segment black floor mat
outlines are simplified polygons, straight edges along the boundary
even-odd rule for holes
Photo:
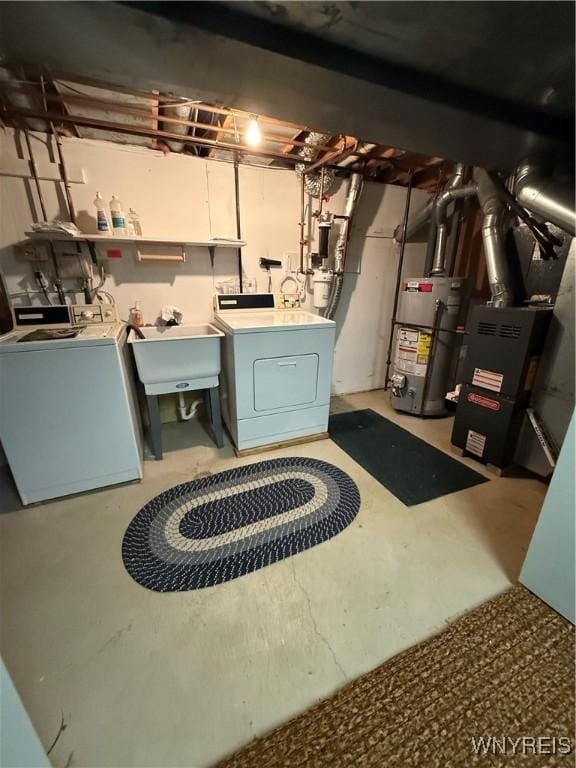
[[[369,473],[407,506],[419,504],[488,481],[483,476],[375,412],[369,409],[336,414],[330,417],[329,431],[331,438]]]

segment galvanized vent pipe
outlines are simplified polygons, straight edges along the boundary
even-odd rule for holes
[[[434,209],[437,199],[431,198],[421,208],[410,215],[406,230],[406,240],[408,240],[413,236],[431,219],[431,230],[429,234],[430,238],[435,238],[435,229],[433,219]],[[463,164],[459,163],[455,165],[454,172],[447,186],[445,191],[459,187],[463,185],[467,172],[467,167]],[[399,243],[401,242],[403,233],[403,227],[400,223],[394,231],[394,239]]]
[[[557,183],[551,180],[544,179],[537,167],[526,161],[519,166],[516,174],[514,190],[518,203],[526,209],[561,228],[573,236],[576,235],[576,217],[573,185]]]
[[[506,255],[503,228],[507,208],[501,198],[498,190],[484,169],[476,168],[473,175],[477,188],[477,195],[483,213],[482,234],[487,271],[488,279],[492,296],[492,304],[496,307],[506,307],[513,305],[514,297],[510,285],[510,277]]]
[[[335,249],[334,270],[335,274],[330,297],[324,316],[329,319],[333,319],[340,299],[343,285],[344,271],[347,249],[350,233],[350,224],[357,207],[360,197],[363,185],[363,176],[359,173],[353,173],[350,177],[349,186],[346,200],[344,216],[342,218],[342,225],[338,237]]]
[[[421,208],[413,213],[408,221],[406,231],[406,240],[408,240],[416,234],[429,220],[432,214],[434,199],[430,198]],[[401,242],[403,233],[403,228],[402,224],[399,224],[394,231],[394,240],[399,243]]]
[[[452,201],[472,196],[477,194],[477,188],[476,183],[464,186],[458,186],[454,187],[451,185],[437,197],[433,207],[435,230],[435,244],[433,261],[430,273],[431,276],[441,276],[445,274],[446,251],[448,237],[447,214],[447,207]]]

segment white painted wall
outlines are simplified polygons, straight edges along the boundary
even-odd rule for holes
[[[87,232],[97,231],[93,201],[97,190],[108,200],[116,193],[126,206],[138,210],[145,236],[201,239],[236,236],[233,166],[227,163],[109,143],[70,138],[63,140],[66,161],[77,177],[81,168],[87,183],[71,185],[80,228]],[[393,230],[401,219],[406,193],[402,188],[367,182],[353,227],[343,294],[337,317],[338,328],[333,387],[336,393],[366,390],[383,386],[398,251],[391,241]],[[213,271],[206,249],[189,248],[186,263],[139,263],[132,248],[126,248],[122,259],[108,259],[102,254],[108,275],[104,289],[112,294],[124,319],[136,299],[140,300],[146,322],[155,322],[163,304],[175,304],[183,310],[185,322],[199,322],[211,319],[213,294],[221,283],[237,277],[236,252],[218,248]],[[245,277],[256,278],[259,292],[267,290],[269,277],[257,265],[261,256],[285,260],[288,253],[298,253],[299,183],[293,171],[240,166],[241,235],[249,243],[243,250]],[[40,218],[35,186],[29,177],[3,175],[3,170],[13,172],[19,158],[28,157],[13,131],[0,132],[0,264],[10,293],[37,290],[29,265],[17,259],[13,246],[23,240],[31,222]],[[41,182],[49,217],[67,218],[62,185],[56,181]],[[57,171],[54,148],[45,134],[32,134],[33,147],[39,166]],[[406,248],[406,274],[419,275],[423,269],[425,245],[418,242]],[[338,181],[327,208],[334,213],[342,213],[347,185]],[[272,290],[279,290],[284,270],[272,272]],[[413,194],[413,205],[420,206],[427,195],[417,190]],[[13,303],[29,303],[29,298],[19,297]],[[305,306],[312,309],[309,294]],[[42,302],[34,293],[33,302]]]

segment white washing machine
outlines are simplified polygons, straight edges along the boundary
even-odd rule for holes
[[[215,322],[224,331],[222,365],[222,400],[224,420],[238,451],[327,432],[335,337],[335,322],[300,309],[297,296],[290,294],[235,294],[217,296],[215,302]]]
[[[0,337],[0,439],[23,504],[30,503],[142,478],[142,444],[131,373],[128,366],[125,326],[118,322],[114,305],[77,306],[24,307],[14,309],[15,330]]]

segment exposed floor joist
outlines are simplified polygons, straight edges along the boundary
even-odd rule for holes
[[[312,174],[329,167],[344,175],[356,169],[375,181],[405,185],[412,174],[414,185],[427,189],[438,184],[452,167],[441,158],[412,153],[400,148],[369,144],[354,136],[325,133],[327,138],[315,145],[310,157],[304,160],[301,155],[315,129],[265,115],[258,115],[228,108],[220,104],[209,104],[186,96],[121,88],[117,85],[79,78],[43,78],[28,72],[26,76],[2,82],[0,89],[2,105],[1,117],[8,125],[38,129],[39,123],[48,130],[51,121],[62,134],[140,144],[166,152],[191,152],[216,159],[238,158],[241,162],[258,163],[290,168],[302,161]],[[257,120],[261,133],[261,141],[256,148],[246,143],[246,129],[253,118]]]

